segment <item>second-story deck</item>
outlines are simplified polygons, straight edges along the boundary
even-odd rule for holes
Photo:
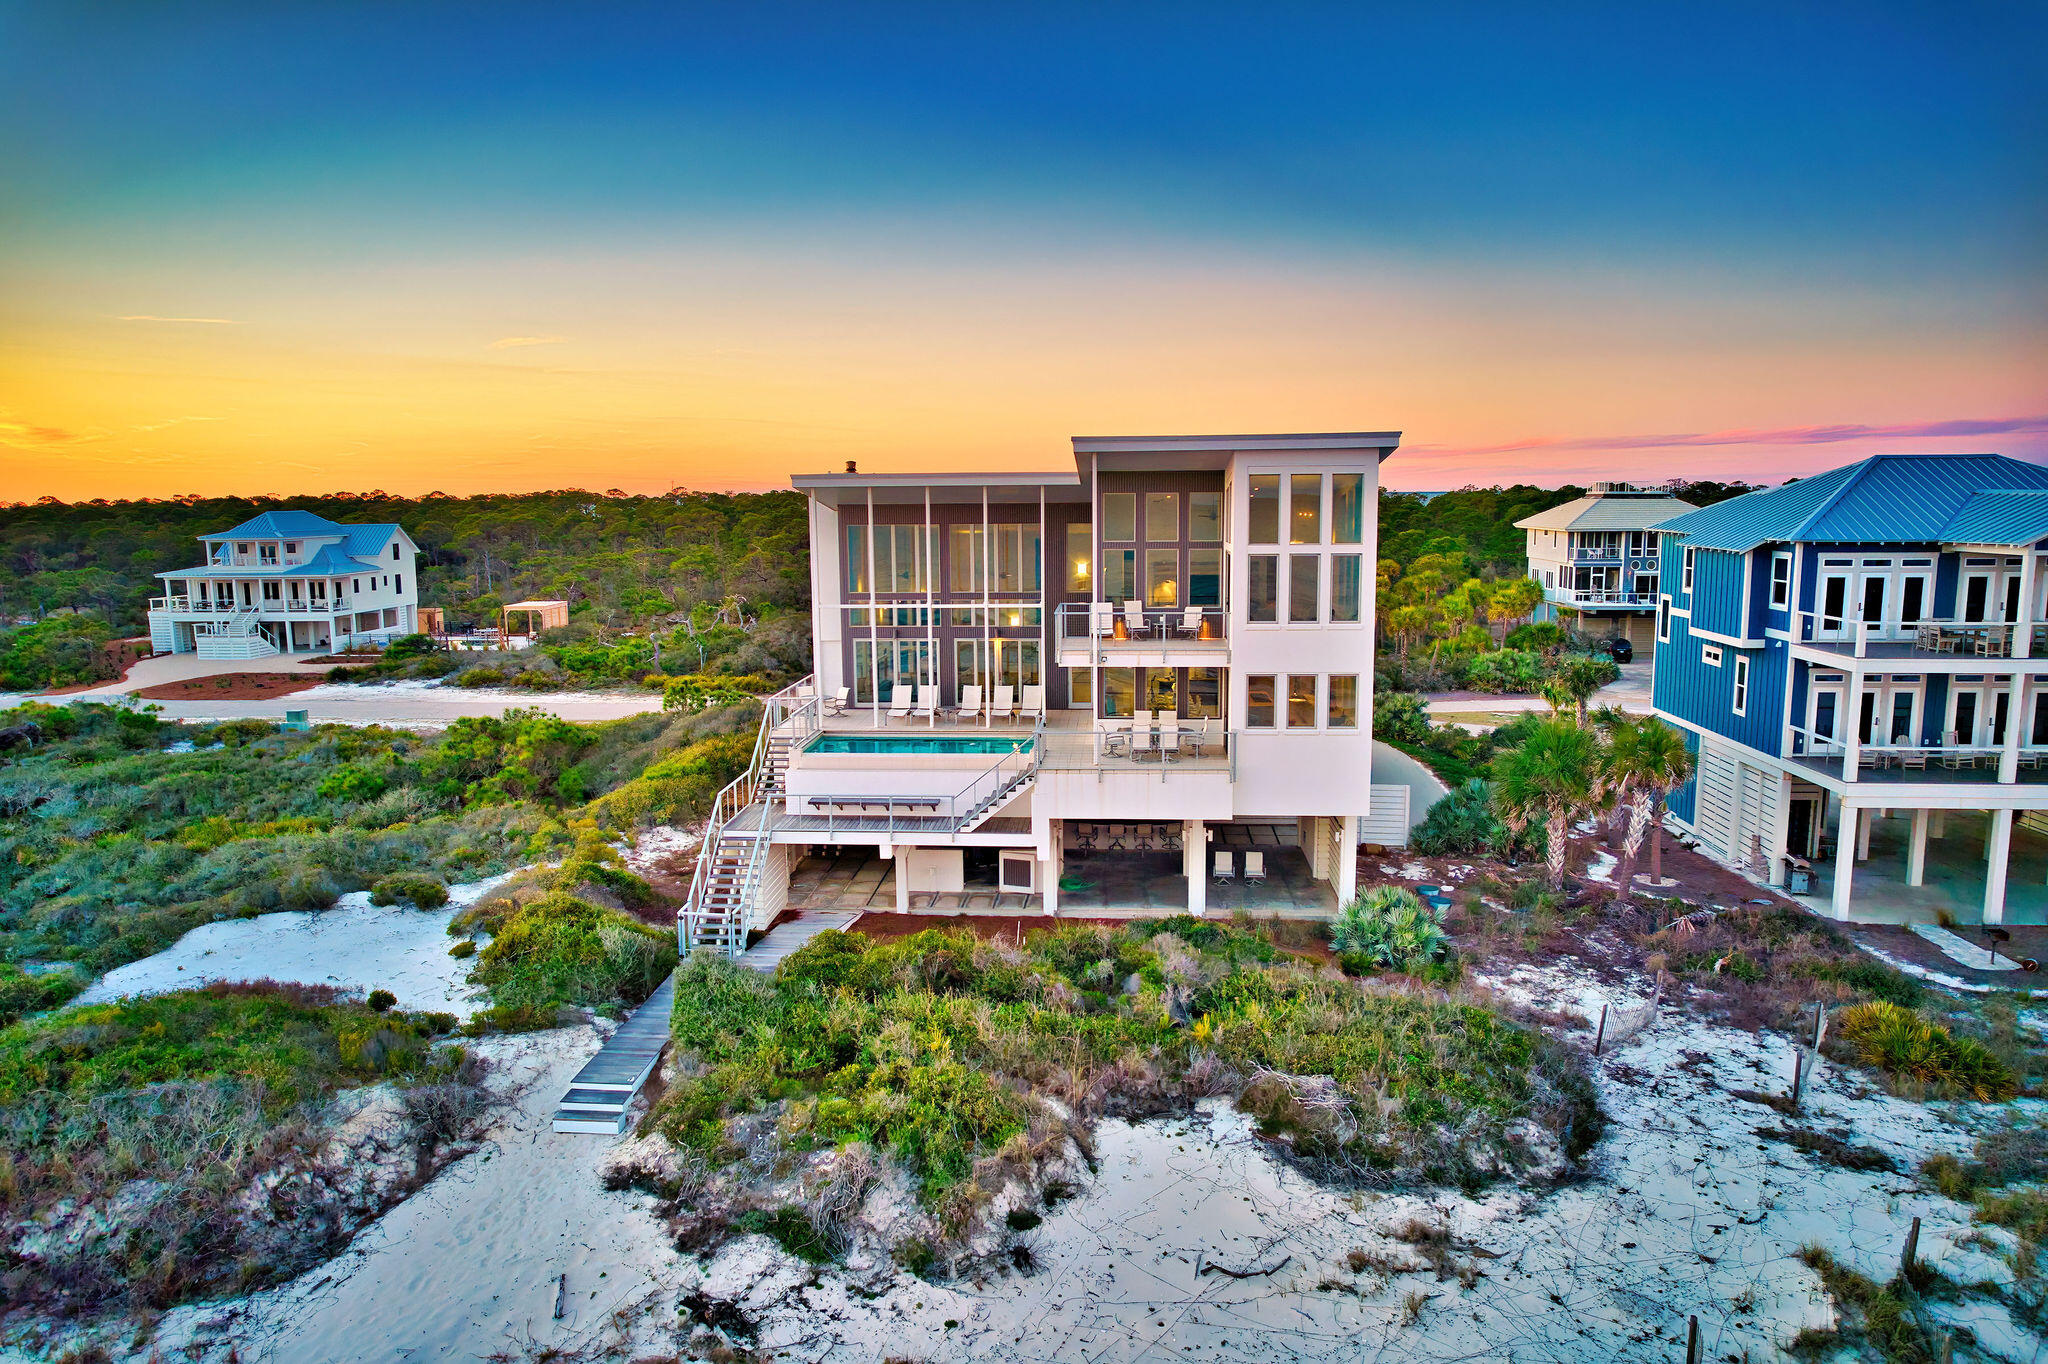
[[[1055,635],[1060,667],[1198,667],[1227,665],[1230,650],[1227,635],[1227,614],[1221,606],[1146,607],[1133,603],[1066,603],[1057,608]]]
[[[2048,657],[2039,657],[2043,624],[1925,618],[1910,622],[1864,621],[1800,611],[1793,616],[1793,648],[1811,661],[1823,663],[1838,661],[1844,666],[1861,661],[1911,665],[1914,671],[1947,672],[2017,671],[2048,672]]]

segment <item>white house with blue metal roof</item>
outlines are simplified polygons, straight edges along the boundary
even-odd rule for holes
[[[195,652],[209,658],[246,659],[293,653],[320,653],[385,640],[417,630],[417,546],[401,526],[389,523],[348,526],[299,509],[266,512],[226,531],[200,536],[204,562],[197,567],[162,572],[166,594],[151,600],[149,615],[153,647],[160,652]]]
[[[1839,920],[2048,923],[2048,671],[2041,550],[2048,545],[2048,468],[1996,455],[1883,456],[1664,520],[1653,700],[1658,713],[1685,731],[1698,759],[1694,779],[1671,799],[1672,815],[1712,853],[1800,894]]]
[[[1529,575],[1543,588],[1544,600],[1535,619],[1563,618],[1579,629],[1628,640],[1635,649],[1647,651],[1653,646],[1652,617],[1659,598],[1661,564],[1656,525],[1694,508],[1661,490],[1639,489],[1627,483],[1595,483],[1585,496],[1518,520],[1515,527],[1525,529]]]

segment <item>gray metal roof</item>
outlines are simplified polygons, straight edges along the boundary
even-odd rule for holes
[[[1517,528],[1554,531],[1640,530],[1694,509],[1693,505],[1673,497],[1652,495],[1603,494],[1589,495],[1531,515],[1513,523]]]
[[[2048,468],[1998,455],[1880,455],[1781,487],[1751,493],[1661,522],[1656,529],[1684,537],[1689,546],[1744,552],[1769,543],[1917,544],[1955,542],[1948,532],[1951,521],[1970,500],[1984,492],[2048,490]]]

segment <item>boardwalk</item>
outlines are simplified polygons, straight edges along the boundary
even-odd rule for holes
[[[676,979],[673,974],[622,1024],[572,1080],[553,1117],[554,1131],[616,1135],[624,1130],[627,1108],[656,1065],[669,1040]]]
[[[804,912],[799,916],[774,928],[757,944],[741,955],[739,959],[742,964],[764,973],[772,973],[784,958],[827,929],[846,929],[862,916],[859,910],[820,910]]]

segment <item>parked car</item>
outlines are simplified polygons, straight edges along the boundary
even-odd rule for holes
[[[1599,651],[1605,654],[1618,664],[1630,663],[1633,658],[1633,645],[1626,637],[1615,636],[1601,641],[1595,646]]]

